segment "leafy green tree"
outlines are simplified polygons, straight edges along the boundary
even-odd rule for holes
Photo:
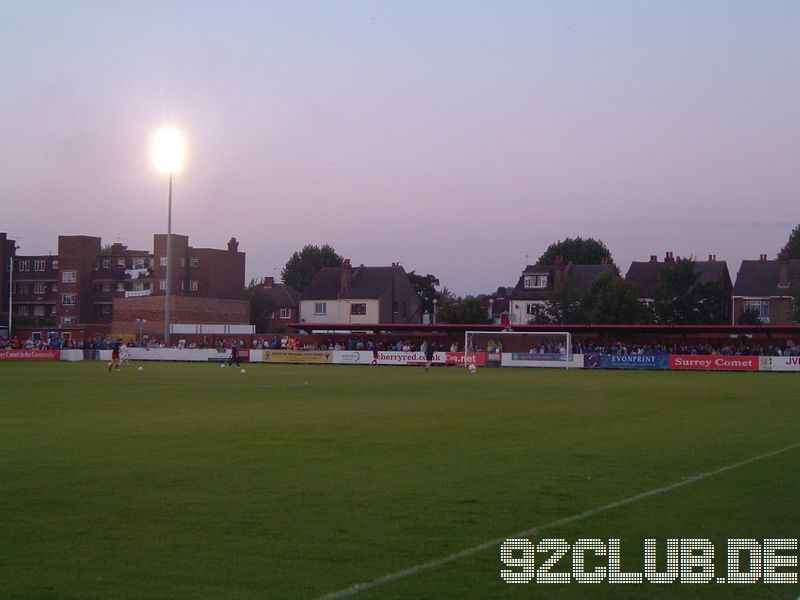
[[[545,303],[533,306],[528,320],[528,324],[553,324],[582,323],[586,322],[586,315],[582,298],[575,292],[574,283],[570,277],[557,276],[552,289],[549,293]]]
[[[479,299],[473,296],[467,296],[463,298],[447,298],[447,302],[440,302],[437,312],[437,321],[455,324],[487,324],[491,322],[488,316],[487,311]]]
[[[788,253],[790,259],[800,259],[800,225],[797,225],[792,231],[785,247],[785,249]]]
[[[432,274],[428,274],[424,276],[415,274],[415,270],[407,273],[409,279],[411,284],[420,298],[421,304],[421,311],[431,313],[433,312],[433,300],[438,297],[438,293],[436,287],[440,285],[439,279]]]
[[[321,246],[309,245],[304,246],[301,250],[294,253],[289,259],[282,270],[281,275],[283,282],[301,293],[323,267],[336,267],[342,265],[343,259],[330,245],[326,244]]]
[[[250,284],[245,291],[245,294],[250,303],[250,324],[255,325],[257,333],[264,333],[269,331],[270,323],[274,314],[275,306],[274,301],[269,297],[263,287],[256,285],[255,281],[251,280]]]
[[[562,257],[565,262],[572,262],[576,264],[602,264],[605,259],[613,264],[610,251],[602,241],[589,238],[575,237],[552,243],[538,259],[538,264],[554,264],[558,256]]]
[[[655,320],[659,323],[668,324],[712,324],[724,322],[724,309],[727,301],[723,286],[717,282],[699,283],[700,273],[696,271],[694,261],[690,259],[683,259],[667,266],[662,270],[653,292]]]
[[[584,306],[588,322],[595,324],[640,324],[652,322],[652,312],[639,301],[636,286],[626,281],[617,273],[608,273],[600,277],[593,285],[588,295],[584,300]]]

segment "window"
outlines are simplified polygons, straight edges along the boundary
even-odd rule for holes
[[[314,304],[314,314],[317,315],[326,315],[327,313],[327,304],[324,302],[319,302]]]
[[[72,283],[76,282],[76,271],[63,271],[62,274],[62,282],[67,283]]]
[[[124,258],[119,258],[117,262],[118,266],[122,268],[125,268],[126,264],[126,262]]]
[[[64,325],[69,325],[77,323],[75,317],[71,316],[62,316],[61,319],[61,324]]]
[[[101,314],[104,315],[108,315],[112,314],[112,306],[110,305],[102,305],[101,308]]]
[[[350,315],[366,315],[366,303],[352,303],[350,306]]]
[[[29,314],[28,307],[27,305],[19,305],[17,309],[17,313],[22,316],[26,316]]]
[[[76,294],[62,294],[62,305],[75,305],[76,303]]]
[[[526,313],[529,315],[533,315],[537,314],[538,310],[537,308],[538,306],[542,306],[546,303],[542,302],[534,302],[532,303],[527,303],[526,306]]]
[[[18,271],[21,272],[28,272],[29,270],[29,261],[27,260],[22,260],[18,261]]]
[[[185,289],[185,282],[186,281],[182,280],[180,282],[180,289],[182,293]]]
[[[103,259],[102,263],[102,267],[105,269],[109,269],[111,265],[111,260],[109,259]]]
[[[119,292],[124,292],[125,290],[125,286],[124,282],[118,282],[116,287],[116,291]]]
[[[143,258],[135,258],[133,262],[133,267],[139,269],[144,268],[145,263],[145,259]]]
[[[16,286],[16,293],[21,294],[26,294],[30,293],[30,288],[28,283],[17,283]]]
[[[290,319],[291,317],[291,308],[280,308],[280,319]]]
[[[198,291],[198,281],[196,280],[191,280],[190,283],[190,291]]]
[[[160,281],[159,279],[159,290],[164,291],[166,290],[166,281],[165,279],[161,279]]]
[[[44,272],[45,268],[45,261],[43,260],[35,260],[34,263],[34,271]]]
[[[58,289],[57,282],[56,284],[55,282],[51,284],[51,291],[58,291]]]
[[[152,269],[154,268],[154,260],[153,258],[149,258],[148,260],[149,268]]]
[[[144,291],[144,283],[139,281],[137,281],[133,283],[132,291]]]
[[[183,257],[181,257],[180,261],[180,265],[181,267],[185,267],[185,258]]]
[[[765,299],[745,299],[743,302],[743,308],[745,311],[749,310],[754,312],[758,316],[762,323],[768,324],[770,320],[769,304],[769,300]]]
[[[167,266],[167,257],[163,256],[161,257],[160,258],[160,266],[165,267]]]
[[[33,311],[34,316],[44,316],[45,314],[45,309],[44,305],[35,305],[34,308],[34,313]]]
[[[190,260],[190,265],[192,268],[196,268],[199,267],[199,258],[197,257],[191,257]]]
[[[51,267],[53,270],[57,270],[59,265],[59,263],[58,259],[53,259],[51,263]]]
[[[111,282],[103,282],[101,285],[101,291],[104,292],[110,292],[111,290]]]
[[[39,282],[34,284],[34,294],[42,294],[46,293],[46,287],[44,283]]]
[[[524,288],[529,289],[542,289],[547,287],[548,275],[531,275],[524,277]]]

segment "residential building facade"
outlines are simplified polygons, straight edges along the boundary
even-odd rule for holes
[[[617,273],[616,266],[606,260],[603,264],[589,265],[582,265],[563,261],[562,257],[558,257],[553,265],[527,265],[521,274],[517,284],[511,294],[509,305],[509,319],[512,324],[528,324],[541,308],[546,306],[558,284],[562,282],[569,282],[572,292],[577,298],[588,292],[596,281],[605,274]]]
[[[155,295],[163,297],[166,291],[166,234],[154,235],[153,251],[129,249],[119,242],[103,247],[99,237],[79,235],[62,235],[58,237],[58,252],[54,255],[20,256],[15,242],[2,233],[0,237],[0,257],[6,266],[2,271],[3,307],[7,310],[9,281],[13,280],[12,301],[14,313],[23,316],[39,316],[54,323],[56,328],[88,328],[100,333],[108,333],[114,316],[114,300]],[[240,299],[244,296],[245,254],[238,251],[238,242],[233,238],[229,241],[227,250],[190,247],[187,236],[173,234],[173,295],[201,298],[217,298]]]
[[[301,295],[300,304],[300,322],[320,324],[337,324],[421,323],[421,303],[402,266],[396,263],[389,267],[367,267],[363,265],[353,268],[348,258],[340,267],[328,267],[321,269]]]
[[[800,260],[790,258],[784,250],[774,260],[768,260],[767,255],[763,253],[758,260],[746,260],[742,261],[732,293],[733,325],[741,324],[744,312],[749,310],[749,316],[755,316],[761,324],[793,324],[793,306],[794,296],[800,288]]]

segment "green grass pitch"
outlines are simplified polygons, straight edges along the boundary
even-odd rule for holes
[[[796,374],[638,372],[482,369],[472,377],[464,369],[379,367],[246,365],[247,373],[213,364],[145,364],[109,374],[104,363],[0,364],[0,598],[314,598],[457,553],[481,544],[800,443],[800,377]],[[531,539],[621,538],[624,570],[642,570],[642,538],[708,537],[721,549],[727,538],[800,537],[800,449],[793,449],[690,484],[536,533]],[[354,598],[798,598],[800,585],[507,585],[501,579],[498,546],[364,590]]]

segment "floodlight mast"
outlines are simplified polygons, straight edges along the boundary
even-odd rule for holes
[[[153,157],[158,170],[169,176],[168,207],[167,248],[165,307],[164,345],[169,348],[170,338],[170,309],[172,286],[172,250],[171,227],[172,201],[173,175],[182,168],[185,150],[185,144],[182,134],[175,128],[163,128],[155,134],[153,141]]]

